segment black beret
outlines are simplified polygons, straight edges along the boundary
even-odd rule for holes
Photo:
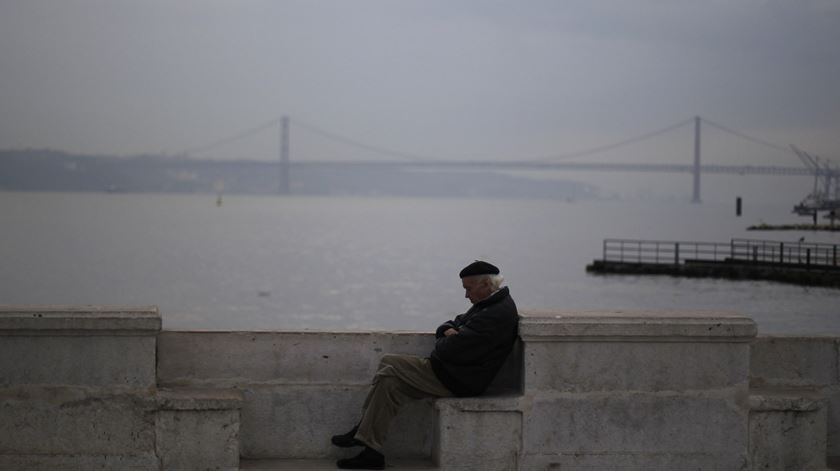
[[[487,262],[477,260],[467,266],[459,272],[459,277],[462,278],[480,275],[495,275],[500,273],[499,268]]]

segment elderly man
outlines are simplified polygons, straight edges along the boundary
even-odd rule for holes
[[[436,345],[428,358],[405,355],[387,354],[381,359],[369,393],[364,403],[360,423],[349,432],[332,437],[332,443],[339,447],[365,447],[356,457],[338,460],[337,467],[344,469],[384,469],[385,465],[382,449],[389,423],[402,405],[409,401],[428,397],[473,396],[483,394],[510,353],[517,337],[518,315],[516,307],[507,287],[500,287],[503,280],[498,268],[484,261],[475,261],[460,272],[465,295],[473,305],[467,312],[439,326],[436,331]]]

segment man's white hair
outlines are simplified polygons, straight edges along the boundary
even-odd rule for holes
[[[475,278],[482,282],[486,281],[492,291],[495,291],[499,289],[504,281],[504,277],[500,274],[484,274],[482,275],[477,275],[473,278]]]

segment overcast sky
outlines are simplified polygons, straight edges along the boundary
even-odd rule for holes
[[[51,148],[74,152],[112,154],[177,153],[230,136],[282,116],[371,145],[438,157],[520,159],[563,154],[660,129],[698,115],[771,143],[794,145],[840,162],[840,1],[832,0],[400,1],[53,0],[0,0],[0,149]],[[200,153],[200,157],[270,159],[277,158],[277,126],[247,138]],[[354,150],[293,125],[293,160],[341,158]],[[690,159],[690,125],[669,133],[644,151],[683,149]],[[787,156],[777,156],[767,163],[782,163]],[[742,152],[733,141],[729,154]],[[708,139],[724,135],[710,129]]]

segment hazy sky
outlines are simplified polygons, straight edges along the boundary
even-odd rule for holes
[[[282,116],[369,144],[432,156],[512,159],[561,154],[649,132],[698,115],[772,143],[796,145],[824,157],[840,160],[840,1],[834,0],[394,1],[54,0],[0,0],[0,149],[31,147],[104,154],[176,153],[229,136]],[[270,159],[277,158],[277,131],[276,126],[246,139],[207,151],[201,157]],[[300,127],[293,127],[293,159],[337,158],[353,151]],[[682,148],[689,159],[691,127],[684,127],[644,152]]]

